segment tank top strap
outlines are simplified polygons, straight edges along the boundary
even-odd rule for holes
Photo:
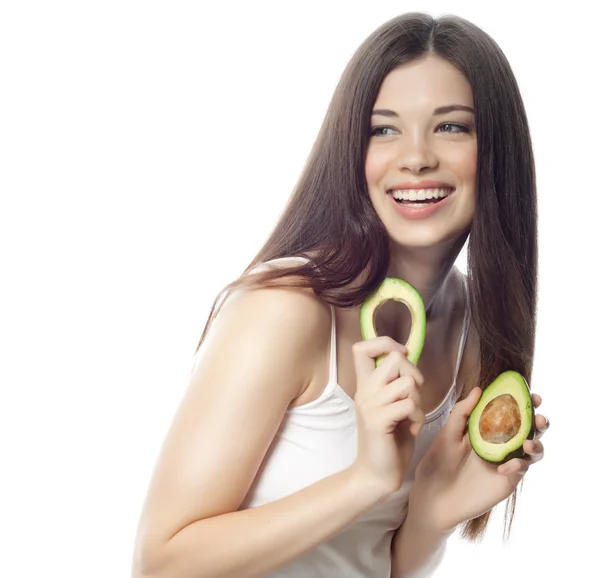
[[[470,323],[471,315],[467,280],[466,276],[461,274],[461,277],[464,288],[466,304],[465,305],[465,312],[459,341],[459,345],[454,370],[453,384],[452,387],[455,388],[458,374],[463,354]]]
[[[334,306],[330,305],[331,314],[332,318],[331,325],[330,348],[330,353],[329,362],[330,366],[329,371],[329,384],[337,384],[338,377],[337,374],[337,357],[336,334],[336,327],[335,310]]]

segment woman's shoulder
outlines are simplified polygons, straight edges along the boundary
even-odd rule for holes
[[[237,288],[228,294],[212,323],[203,344],[197,354],[202,356],[202,350],[212,352],[209,358],[222,357],[215,355],[218,351],[235,359],[237,350],[251,348],[255,353],[257,364],[270,364],[276,373],[291,376],[285,380],[293,399],[302,393],[312,379],[314,363],[318,361],[329,342],[332,312],[330,306],[317,296],[311,288],[295,286],[293,276],[289,276],[284,283],[267,287],[245,287]]]
[[[294,275],[286,277],[280,284],[266,287],[245,287],[234,290],[227,298],[218,316],[222,320],[227,318],[234,324],[243,323],[246,330],[252,330],[261,331],[267,329],[277,329],[277,333],[287,333],[296,334],[300,337],[313,333],[326,320],[330,320],[330,308],[323,300],[316,296],[313,290],[308,287],[302,287],[294,285]],[[251,319],[260,323],[250,324]]]
[[[293,273],[293,268],[305,263],[310,260],[303,257],[283,257],[261,263],[253,268],[251,273],[267,269],[286,269],[290,272],[280,279],[274,284],[267,287],[246,288],[236,292],[233,296],[232,302],[237,302],[236,307],[242,310],[261,312],[266,318],[271,318],[274,326],[295,336],[293,340],[314,339],[316,335],[321,335],[324,329],[328,329],[331,323],[332,308],[309,287],[301,286],[301,277]],[[325,332],[328,340],[329,333]]]
[[[252,309],[259,306],[261,311],[268,315],[274,315],[284,321],[296,322],[300,330],[312,325],[316,322],[330,316],[329,307],[324,301],[315,294],[312,288],[301,286],[301,277],[293,272],[294,268],[306,263],[308,259],[301,257],[283,257],[255,264],[247,274],[253,274],[275,269],[285,269],[289,272],[283,277],[268,286],[238,288],[227,297],[230,303],[237,303],[236,307],[243,309]]]

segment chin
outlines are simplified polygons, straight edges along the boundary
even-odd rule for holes
[[[387,231],[393,244],[400,249],[414,249],[449,248],[461,239],[468,235],[468,229],[460,228],[461,229],[443,231],[437,230],[424,230],[411,232],[407,230],[400,233]]]

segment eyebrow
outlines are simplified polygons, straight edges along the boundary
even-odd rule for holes
[[[456,104],[440,107],[436,108],[433,112],[434,116],[440,115],[455,111],[465,111],[470,112],[474,114],[474,109],[468,106]],[[372,116],[378,115],[381,116],[398,118],[399,115],[394,111],[389,109],[376,109],[372,111]]]

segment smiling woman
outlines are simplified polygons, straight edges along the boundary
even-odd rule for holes
[[[189,387],[168,433],[149,489],[139,525],[134,573],[136,577],[246,576],[370,578],[424,576],[440,563],[448,538],[457,528],[470,541],[481,537],[492,509],[513,494],[529,466],[544,457],[540,439],[524,442],[524,455],[499,466],[488,464],[470,449],[466,420],[488,384],[503,371],[514,370],[531,382],[535,333],[537,250],[536,186],[532,151],[524,106],[511,68],[498,45],[483,31],[463,18],[412,13],[394,18],[373,32],[353,55],[337,87],[315,145],[292,196],[275,229],[240,278],[227,285],[215,303],[199,343]],[[416,366],[401,341],[412,321],[408,310],[382,308],[379,337],[361,339],[360,306],[387,277],[400,277],[418,291],[426,308],[426,341]],[[469,238],[468,276],[458,271],[454,262]],[[534,420],[538,438],[547,428],[547,420],[539,413]],[[515,510],[508,509],[507,530]]]

